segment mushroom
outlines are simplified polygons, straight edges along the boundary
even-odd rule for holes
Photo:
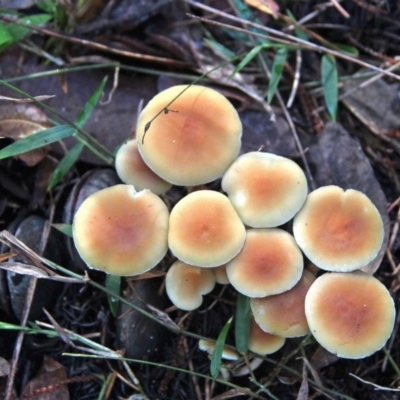
[[[213,268],[214,275],[215,273],[216,283],[220,284],[225,285],[230,283],[227,275],[226,268],[226,264],[224,264]]]
[[[327,350],[343,358],[355,359],[367,357],[382,348],[392,333],[395,319],[395,311],[393,299],[385,286],[374,277],[361,271],[356,271],[349,273],[343,273],[337,272],[327,273],[317,278],[307,293],[305,300],[305,313],[309,327],[316,340]]]
[[[229,100],[215,90],[206,87],[195,85],[179,85],[168,88],[155,96],[142,111],[138,119],[137,136],[139,150],[146,164],[158,175],[167,181],[177,185],[198,185],[212,181],[221,176],[238,155],[241,145],[242,126],[239,116]]]
[[[172,184],[164,180],[152,171],[143,160],[138,149],[137,142],[135,139],[131,139],[122,145],[117,151],[115,159],[115,166],[118,176],[124,183],[133,185],[136,190],[148,189],[158,195],[164,194],[164,193],[171,188]]]
[[[245,227],[227,197],[218,192],[209,190],[200,190],[189,194],[180,200],[171,211],[168,238],[169,247],[175,256],[180,260],[188,264],[203,267],[215,267],[225,263],[237,255],[243,246],[246,236]]]
[[[202,296],[211,292],[216,284],[215,275],[211,269],[202,268],[186,264],[180,261],[175,261],[167,272],[165,281],[167,294],[172,303],[179,309],[189,311],[196,309],[202,304],[203,298]]]
[[[308,188],[305,175],[301,168],[293,161],[287,158],[269,153],[257,152],[249,152],[238,157],[225,173],[222,180],[222,187],[245,224],[254,228],[265,228],[276,227],[289,221],[301,208],[307,196]]]
[[[268,229],[248,229],[245,243],[240,253],[227,264],[226,268],[229,281],[237,291],[251,298],[258,297],[263,297],[284,292],[292,288],[300,280],[303,270],[303,256],[294,239],[288,232],[278,228],[272,228]]]
[[[306,202],[294,219],[293,226],[294,236],[299,246],[310,260],[321,269],[331,271],[348,272],[363,267],[376,257],[382,245],[384,234],[383,222],[378,210],[367,196],[360,191],[349,189],[345,191],[339,187],[331,185],[319,188],[308,195]]]
[[[120,184],[99,191],[86,198],[76,212],[73,222],[73,240],[79,254],[89,267],[101,270],[111,274],[125,276],[136,275],[147,271],[154,267],[165,255],[168,249],[167,241],[169,212],[166,206],[160,198],[148,190],[136,192],[133,186]]]
[[[274,353],[280,349],[284,345],[286,338],[269,333],[268,333],[261,329],[252,315],[250,322],[250,328],[249,341],[248,346],[250,351],[260,355],[265,355]]]
[[[250,301],[251,308],[256,322],[263,331],[283,337],[290,338],[302,336],[310,333],[304,310],[305,296],[315,279],[315,277],[311,272],[304,270],[300,281],[291,289],[283,293],[262,298],[255,298]]]
[[[239,353],[233,347],[228,345],[224,345],[223,348],[222,354],[222,358],[226,360],[230,360],[234,361],[239,359],[240,357]],[[200,339],[198,345],[199,345],[199,349],[206,352],[211,355],[212,355],[215,349],[216,345],[217,344],[213,341],[205,339]]]

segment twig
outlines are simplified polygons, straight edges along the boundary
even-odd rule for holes
[[[221,11],[218,11],[218,15],[227,19],[253,27],[275,36],[274,40],[279,41],[281,39],[292,45],[296,44],[303,48],[323,53],[330,54],[334,56],[370,69],[377,71],[398,81],[400,81],[400,76],[390,72],[390,69],[386,70],[369,63],[365,62],[360,59],[353,57],[346,53],[320,46],[292,35],[287,34],[281,31],[277,30],[249,21],[242,19]],[[266,39],[271,39],[271,37],[266,35],[251,31],[231,25],[222,23],[193,15],[188,15],[192,18],[200,20],[206,23],[218,25],[230,29],[251,34],[252,35]],[[213,8],[192,0],[185,0],[192,6],[202,9],[216,15],[217,11]],[[303,28],[293,21],[290,22],[301,28]]]

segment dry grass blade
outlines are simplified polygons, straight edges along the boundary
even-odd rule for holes
[[[91,40],[82,39],[52,31],[48,29],[37,27],[20,22],[1,15],[0,20],[10,23],[10,22],[30,29],[38,33],[72,43],[78,44],[90,48],[130,58],[156,63],[169,65],[177,67],[185,67],[189,66],[188,63],[163,57],[159,57],[128,51],[126,51],[110,47]]]
[[[385,387],[375,384],[375,383],[364,380],[356,375],[351,373],[348,374],[361,382],[366,384],[369,385],[373,386],[375,390],[389,391],[394,392],[400,392],[400,388],[396,388],[396,389]]]
[[[33,265],[30,265],[18,262],[8,261],[10,262],[6,262],[0,263],[0,268],[9,271],[19,274],[28,275],[33,277],[46,279],[63,282],[70,283],[81,283],[81,280],[72,278],[65,277],[57,274],[50,270]]]
[[[272,39],[277,42],[286,44],[297,45],[302,48],[317,52],[330,54],[336,57],[381,73],[398,81],[400,81],[400,76],[369,63],[365,62],[358,58],[351,56],[347,53],[335,50],[309,42],[299,38],[271,28],[236,17],[230,14],[213,9],[213,8],[191,0],[185,0],[191,5],[209,12],[239,23],[258,29],[276,37],[269,36],[230,25],[217,22],[210,19],[198,17],[193,15],[188,15],[192,18],[200,20],[206,23],[223,26],[233,30],[250,34],[254,36],[270,40]]]
[[[10,101],[18,103],[28,103],[33,102],[33,100],[28,98],[22,99],[15,98],[3,96],[0,95],[0,100]],[[56,97],[53,95],[42,95],[40,96],[34,96],[34,99],[38,101],[44,101]]]

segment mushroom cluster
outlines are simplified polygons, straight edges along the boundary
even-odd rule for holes
[[[358,270],[373,260],[382,246],[384,233],[381,216],[369,198],[359,191],[331,186],[322,187],[308,194],[307,179],[302,169],[292,160],[265,152],[251,152],[240,155],[242,124],[236,111],[228,100],[215,90],[201,86],[173,86],[155,96],[142,111],[138,120],[136,140],[130,140],[120,148],[116,156],[116,170],[124,184],[99,191],[84,201],[75,216],[73,224],[73,235],[76,248],[87,266],[115,274],[129,276],[142,273],[156,266],[169,250],[176,260],[166,273],[166,292],[175,307],[189,311],[198,308],[202,303],[204,295],[212,291],[216,283],[229,283],[240,293],[249,297],[252,313],[250,342],[252,351],[261,354],[278,350],[287,339],[312,333],[321,346],[341,357],[358,358],[367,356],[378,350],[385,344],[393,329],[395,314],[393,301],[388,291],[377,279]],[[169,210],[160,197],[173,185],[186,186],[204,185],[192,188]],[[304,256],[325,273],[316,278],[311,272],[304,268]],[[205,185],[221,177],[221,191],[211,190]],[[272,345],[255,344],[261,338]]]

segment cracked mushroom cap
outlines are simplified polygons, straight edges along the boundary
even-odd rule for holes
[[[279,336],[263,331],[255,321],[254,317],[251,317],[250,326],[250,330],[249,341],[248,346],[250,351],[260,355],[265,355],[274,353],[278,351],[284,344],[286,340],[284,337]]]
[[[311,272],[304,270],[300,281],[291,289],[283,293],[262,298],[251,299],[250,304],[256,322],[263,331],[267,332],[287,338],[297,337],[306,335],[310,333],[306,318],[304,309],[305,297],[312,284],[315,280],[315,276]]]
[[[382,245],[384,234],[384,229],[382,219],[378,210],[367,196],[360,191],[349,189],[345,191],[338,186],[326,186],[318,189],[309,194],[304,205],[294,219],[293,226],[294,237],[306,256],[319,268],[330,271],[347,272],[362,268],[376,257]]]
[[[249,297],[263,297],[284,292],[290,289],[300,280],[303,270],[303,256],[293,237],[287,232],[281,229],[275,228],[269,229],[249,229],[247,232],[246,241],[240,253],[227,264],[226,269],[229,281],[236,290]]]
[[[210,269],[197,267],[186,264],[180,261],[176,261],[169,269],[166,275],[166,291],[169,298],[174,305],[179,309],[189,311],[197,309],[203,303],[203,295],[210,293],[216,284],[214,272]]]
[[[241,145],[242,125],[239,117],[235,109],[228,99],[215,90],[206,87],[195,85],[179,85],[168,88],[156,95],[147,105],[140,114],[137,127],[137,138],[140,152],[147,165],[158,175],[167,181],[177,185],[189,186],[202,184],[212,181],[221,176],[238,155]]]
[[[246,236],[245,227],[227,197],[218,192],[209,190],[200,190],[189,194],[180,200],[171,211],[168,238],[169,247],[175,256],[180,260],[188,264],[203,267],[213,267],[221,265],[232,259],[242,249]]]
[[[315,338],[324,348],[340,357],[352,359],[364,358],[381,349],[385,344],[392,332],[395,319],[395,311],[393,299],[385,286],[374,277],[361,271],[355,271],[350,273],[326,273],[318,278],[312,285],[305,298],[305,313],[311,332]]]
[[[287,158],[268,153],[258,152],[251,152],[242,155],[236,159],[224,175],[222,181],[222,186],[245,225],[256,228],[269,228],[281,225],[289,221],[300,210],[307,196],[308,188],[305,175],[301,168],[293,161]]]
[[[168,249],[167,241],[169,212],[166,206],[160,198],[148,190],[136,192],[133,186],[120,184],[99,191],[89,196],[78,209],[73,219],[73,240],[79,254],[89,267],[104,271],[113,275],[130,276],[140,274],[153,268],[165,255]]]
[[[157,195],[165,194],[164,193],[171,188],[172,184],[164,180],[152,171],[143,160],[138,149],[138,147],[136,139],[132,139],[123,144],[117,151],[115,159],[115,166],[118,176],[124,183],[132,185],[139,191],[147,188]]]

